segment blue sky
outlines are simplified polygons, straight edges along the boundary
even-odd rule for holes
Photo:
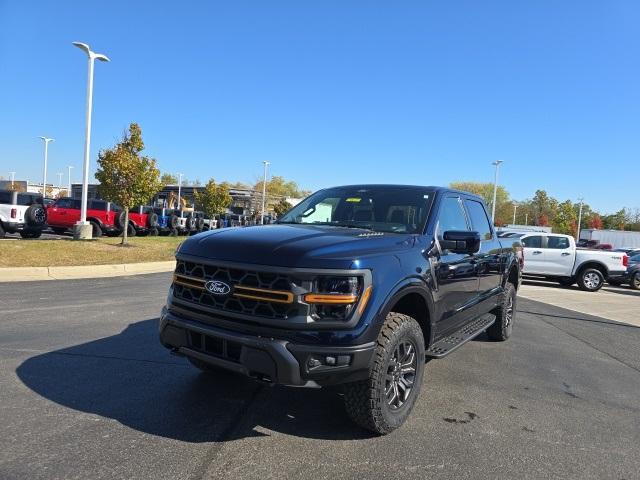
[[[581,197],[603,212],[640,205],[637,193],[640,143],[640,3],[636,1],[460,1],[438,2],[313,1],[198,2],[86,1],[32,2],[0,0],[0,177],[15,169],[19,179],[41,180],[42,147],[39,135],[51,136],[49,181],[57,181],[56,173],[73,164],[75,179],[79,180],[83,153],[86,59],[70,42],[81,41],[112,58],[110,64],[96,64],[92,150],[93,172],[98,149],[113,145],[131,120],[142,126],[148,154],[155,157],[163,171],[182,172],[189,178],[253,182],[261,176],[262,160],[272,161],[271,174],[291,178],[307,189],[358,182],[444,184],[456,180],[493,181],[492,160],[504,159],[500,181],[516,199],[531,197],[538,187],[563,200]]]

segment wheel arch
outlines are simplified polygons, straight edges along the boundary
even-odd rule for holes
[[[426,348],[432,344],[435,331],[433,327],[434,315],[434,305],[433,300],[424,283],[409,280],[400,285],[391,293],[378,314],[378,324],[380,329],[387,315],[391,312],[403,313],[415,319],[419,324],[423,332]]]
[[[587,261],[580,265],[576,272],[576,276],[581,274],[585,269],[592,268],[600,271],[604,275],[605,281],[608,276],[609,271],[605,264],[598,261]]]

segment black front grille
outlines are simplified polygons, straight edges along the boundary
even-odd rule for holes
[[[203,283],[191,280],[185,280],[180,277],[180,281],[176,281],[173,288],[174,296],[178,299],[188,302],[224,312],[230,312],[249,316],[276,319],[284,319],[300,314],[299,310],[304,306],[293,303],[279,303],[274,301],[228,296],[213,295],[202,287]],[[200,279],[204,281],[214,280],[221,281],[234,286],[240,286],[259,289],[290,292],[293,287],[293,279],[285,275],[275,273],[208,265],[178,260],[175,272],[178,276],[183,276],[193,279]]]

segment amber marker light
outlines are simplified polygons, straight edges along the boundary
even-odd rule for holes
[[[320,294],[311,293],[304,295],[305,302],[312,304],[343,304],[341,305],[351,304],[356,302],[358,298],[356,295],[346,294],[348,295],[334,294]]]
[[[362,296],[359,307],[358,308],[358,313],[361,314],[363,313],[366,306],[368,302],[372,292],[372,287],[368,286],[365,290]]]

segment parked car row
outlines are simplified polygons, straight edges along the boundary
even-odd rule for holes
[[[500,235],[505,239],[510,239],[520,242],[523,247],[525,262],[523,273],[526,276],[555,280],[565,287],[576,284],[583,290],[591,292],[597,291],[607,282],[612,285],[629,284],[633,288],[640,289],[640,276],[638,276],[640,256],[630,256],[626,250],[585,249],[577,248],[574,238],[568,235],[540,232],[523,233],[519,232],[509,232]]]
[[[115,204],[101,200],[90,199],[87,203],[86,220],[91,224],[94,239],[103,235],[118,236],[127,228],[128,236],[145,235],[153,236],[162,235],[186,235],[198,233],[213,228],[217,224],[215,220],[208,220],[203,212],[139,206],[130,209],[128,221],[126,225],[126,215],[122,208]],[[36,193],[21,193],[4,190],[0,192],[0,238],[4,237],[5,233],[18,233],[24,238],[38,238],[47,227],[57,234],[63,234],[71,229],[81,218],[81,200],[64,197],[52,202],[43,203],[42,197]]]

